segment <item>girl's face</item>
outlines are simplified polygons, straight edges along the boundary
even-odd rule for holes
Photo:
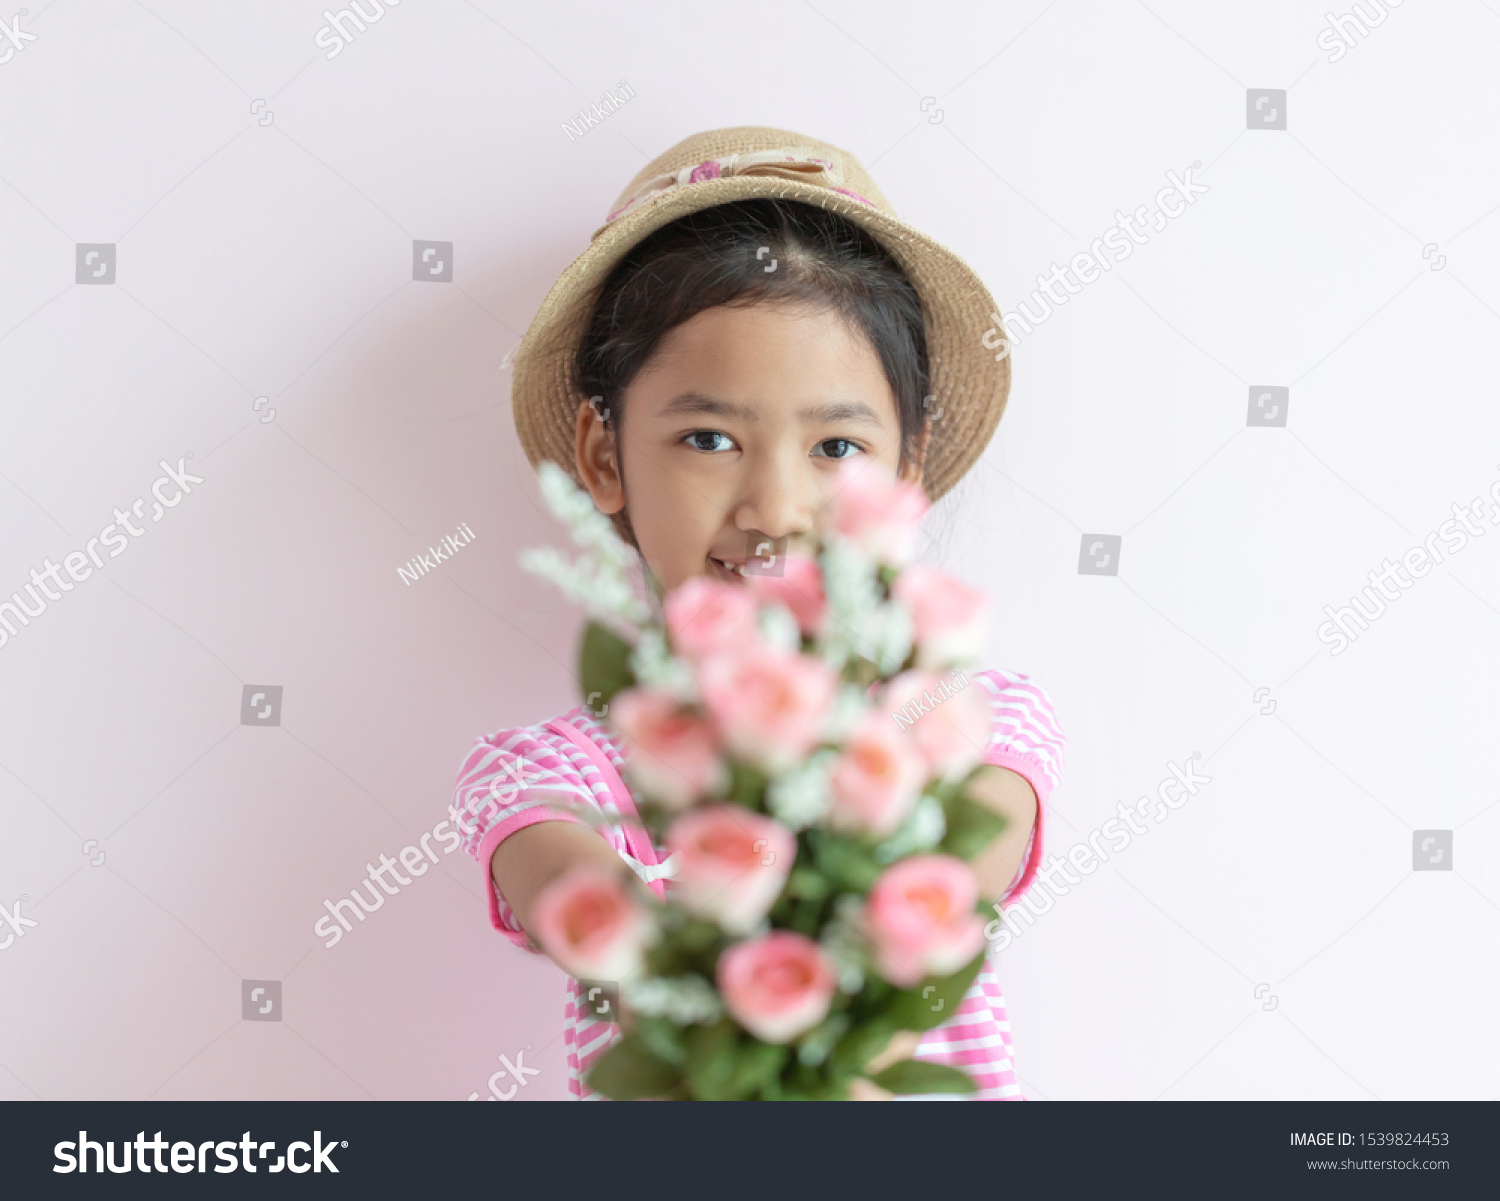
[[[604,430],[600,415],[584,403],[579,412],[577,451],[579,471],[599,510],[609,515],[626,507],[639,549],[667,591],[696,575],[734,580],[763,541],[786,539],[785,551],[796,551],[813,531],[833,475],[843,461],[865,456],[898,471],[901,433],[896,401],[873,346],[832,311],[761,303],[745,308],[709,308],[671,331],[626,391],[623,417],[614,436]],[[901,476],[918,480],[925,439]]]

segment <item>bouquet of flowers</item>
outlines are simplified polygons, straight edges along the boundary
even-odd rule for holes
[[[819,524],[816,557],[749,556],[730,579],[693,578],[649,606],[629,583],[633,553],[559,467],[543,463],[542,494],[585,553],[572,562],[550,547],[526,552],[522,564],[589,607],[579,675],[590,706],[621,734],[639,821],[669,854],[667,900],[663,903],[629,873],[576,867],[548,885],[534,904],[534,934],[554,960],[579,979],[617,982],[627,1018],[622,1038],[591,1068],[588,1086],[614,1099],[841,1099],[861,1077],[893,1093],[972,1092],[971,1077],[956,1068],[909,1059],[868,1074],[897,1031],[925,1032],[951,1017],[984,962],[983,909],[970,861],[1003,829],[1004,819],[965,794],[990,736],[989,702],[962,674],[985,644],[983,596],[934,568],[909,565],[926,500],[921,490],[865,459],[842,467]]]

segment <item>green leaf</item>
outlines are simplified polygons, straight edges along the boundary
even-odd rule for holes
[[[722,939],[723,935],[716,923],[692,916],[683,926],[677,936],[681,946],[689,952],[699,952],[709,948]]]
[[[688,958],[686,952],[673,938],[663,938],[646,953],[646,965],[649,976],[668,977],[682,974],[688,968]]]
[[[660,1096],[675,1086],[681,1078],[677,1070],[651,1053],[641,1040],[632,1035],[626,1035],[603,1055],[590,1070],[586,1079],[588,1086],[613,1100],[633,1100]]]
[[[934,1028],[951,1018],[962,998],[978,974],[985,960],[985,952],[982,948],[974,959],[962,969],[947,977],[927,977],[912,988],[898,993],[886,1013],[900,1028],[920,1032]]]
[[[817,870],[807,867],[798,867],[793,869],[788,881],[787,892],[791,897],[815,902],[822,901],[829,893],[829,883]]]
[[[847,1012],[836,1012],[829,1015],[818,1025],[797,1040],[799,1063],[807,1067],[815,1068],[825,1061],[835,1045],[849,1027],[850,1019]]]
[[[706,1094],[715,1093],[726,1085],[733,1071],[738,1028],[732,1020],[725,1018],[712,1025],[697,1025],[686,1030],[684,1036],[687,1053],[683,1072],[696,1094],[705,1099],[714,1099]]]
[[[681,1028],[665,1017],[639,1016],[631,1036],[640,1039],[643,1046],[658,1059],[668,1064],[680,1067],[686,1060],[686,1051],[681,1034]]]
[[[588,707],[597,715],[617,693],[636,683],[628,662],[632,647],[611,630],[598,622],[590,621],[586,627],[581,645],[579,676]]]
[[[822,903],[803,900],[796,902],[792,908],[789,923],[790,928],[808,938],[816,940],[820,930],[822,918]]]
[[[850,840],[818,830],[815,837],[809,836],[818,868],[836,890],[863,894],[868,891],[884,869],[865,848]]]
[[[840,1039],[833,1052],[832,1065],[836,1072],[852,1074],[862,1074],[867,1063],[884,1050],[899,1027],[898,1023],[888,1015],[883,1015],[856,1025]]]
[[[762,811],[767,779],[763,772],[745,764],[735,763],[731,769],[732,774],[729,797],[734,802],[755,811]]]
[[[728,1091],[733,1099],[749,1097],[757,1093],[777,1092],[777,1077],[789,1054],[787,1047],[752,1041],[737,1051],[735,1066],[729,1081]]]
[[[870,1080],[893,1094],[908,1095],[935,1093],[968,1094],[976,1090],[975,1082],[966,1072],[951,1066],[915,1060],[897,1061]]]
[[[945,806],[946,830],[940,849],[946,853],[967,861],[981,853],[1006,826],[1006,818],[962,795],[953,797]]]

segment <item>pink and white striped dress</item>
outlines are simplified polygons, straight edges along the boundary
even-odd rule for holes
[[[624,760],[620,740],[582,706],[544,725],[504,730],[476,741],[461,768],[449,812],[464,843],[484,874],[491,924],[520,948],[538,954],[493,883],[489,863],[497,845],[516,831],[542,821],[580,821],[575,815],[549,807],[550,803],[587,804],[612,820],[635,811],[622,775]],[[989,693],[993,729],[984,762],[1013,770],[1029,781],[1038,797],[1037,820],[1021,867],[1004,899],[1014,900],[1031,885],[1042,857],[1046,803],[1059,778],[1065,741],[1047,694],[1021,673],[975,672],[970,678]],[[992,962],[987,961],[950,1020],[923,1035],[915,1057],[964,1068],[979,1085],[975,1099],[1024,1100],[1014,1073],[1008,1016]],[[619,1035],[619,1026],[578,1016],[584,1011],[577,981],[569,979],[564,1007],[564,1038],[571,1096],[586,1100],[604,1099],[584,1086],[583,1076]],[[615,823],[597,828],[619,855],[660,896],[665,895],[664,849],[652,846],[638,827]]]

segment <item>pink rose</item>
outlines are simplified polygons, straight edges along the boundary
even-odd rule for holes
[[[809,636],[815,634],[822,622],[826,609],[826,600],[820,568],[814,560],[801,556],[787,556],[784,561],[784,573],[779,576],[753,574],[745,578],[750,589],[762,601],[780,604],[787,608],[795,618],[802,634]]]
[[[673,649],[687,658],[696,660],[709,653],[758,640],[758,603],[746,587],[703,577],[693,577],[674,590],[664,601],[664,614]]]
[[[740,1025],[764,1042],[782,1045],[818,1024],[826,1015],[835,990],[835,975],[822,949],[808,937],[789,931],[776,931],[765,936],[729,947],[718,959],[717,983],[727,1009]]]
[[[892,588],[893,597],[908,609],[913,619],[917,651],[917,666],[924,668],[945,668],[974,661],[984,648],[987,635],[987,608],[983,594],[937,568],[923,565],[910,568],[898,577]]]
[[[774,904],[797,854],[796,838],[778,823],[737,804],[720,804],[692,810],[674,821],[667,832],[667,846],[677,866],[671,883],[675,898],[688,910],[719,923],[730,935],[745,935],[757,925]]]
[[[842,466],[838,472],[829,504],[829,521],[831,529],[883,564],[901,568],[911,559],[920,522],[929,507],[927,497],[918,484],[898,480],[888,467],[864,456],[858,456]]]
[[[791,767],[818,742],[838,684],[836,674],[822,658],[777,652],[762,646],[747,646],[708,657],[699,666],[699,683],[704,702],[729,748],[737,755],[772,773]]]
[[[981,762],[991,737],[991,716],[987,694],[959,672],[941,677],[932,672],[908,671],[891,680],[883,696],[883,709],[917,746],[930,775],[947,780],[959,779]]]
[[[872,888],[865,906],[865,929],[874,946],[877,969],[885,979],[901,988],[910,988],[927,975],[948,976],[971,961],[983,945],[983,919],[975,910],[979,893],[973,873],[965,863],[948,855],[926,854],[902,859],[885,871]]]
[[[828,779],[832,796],[828,820],[834,828],[884,837],[894,832],[912,808],[927,777],[926,766],[916,745],[887,715],[877,712],[869,714],[847,739]]]
[[[530,923],[544,950],[569,973],[578,978],[619,981],[630,977],[642,968],[644,950],[657,936],[653,916],[629,894],[621,878],[600,866],[586,864],[572,868],[553,880],[535,897]]]
[[[682,809],[702,796],[718,791],[727,778],[712,731],[706,722],[680,706],[669,694],[646,688],[634,688],[618,694],[610,703],[610,719],[624,737],[627,771],[632,781],[649,797],[672,810]]]

